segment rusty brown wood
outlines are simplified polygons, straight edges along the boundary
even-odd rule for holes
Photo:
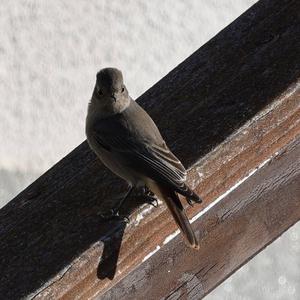
[[[194,225],[202,246],[199,252],[195,253],[184,247],[180,236],[170,239],[176,228],[166,209],[162,204],[157,210],[146,205],[139,207],[143,200],[136,195],[132,197],[124,214],[130,214],[131,222],[128,226],[118,220],[102,221],[98,214],[113,204],[126,188],[123,182],[106,170],[96,159],[85,142],[78,147],[0,210],[0,295],[6,299],[18,299],[22,297],[41,299],[86,299],[101,298],[118,299],[122,297],[130,299],[165,297],[176,299],[177,295],[198,299],[230,274],[299,219],[298,189],[293,185],[298,176],[296,163],[300,130],[300,101],[299,64],[300,42],[299,1],[270,0],[259,2],[181,64],[138,99],[155,120],[171,148],[189,169],[189,183],[205,200],[203,205],[187,209],[190,218],[200,213]],[[221,197],[269,158],[271,163],[257,172],[227,197]],[[248,226],[252,215],[254,227]],[[276,194],[272,194],[268,187],[273,187]],[[291,165],[287,163],[294,157],[295,162]],[[279,161],[284,161],[286,165],[282,167]],[[276,178],[274,167],[279,170]],[[223,247],[227,256],[222,256]]]
[[[148,259],[97,299],[109,300],[114,299],[183,299],[196,300],[200,299],[242,265],[256,254],[288,228],[300,219],[300,137],[284,148],[252,176],[200,218],[193,223],[201,238],[201,244],[200,251],[195,252],[184,245],[178,236],[159,251]],[[83,298],[91,295],[89,291]]]

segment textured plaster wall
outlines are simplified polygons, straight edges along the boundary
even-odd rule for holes
[[[0,138],[2,142],[0,149],[0,174],[4,177],[0,187],[2,204],[10,199],[34,178],[41,174],[85,139],[84,128],[86,109],[94,85],[96,70],[106,66],[116,66],[123,70],[126,83],[132,96],[137,97],[237,17],[255,2],[254,0],[232,1],[228,0],[202,1],[159,0],[143,1],[111,0],[73,1],[63,0],[39,1],[27,1],[23,0],[9,1],[1,0],[0,5],[0,106]]]
[[[115,66],[123,70],[125,80],[131,95],[136,98],[188,56],[253,4],[256,0],[190,0],[186,1],[174,0],[130,1],[126,0],[28,1],[22,0],[8,1],[0,0],[0,7],[0,142],[0,206],[7,202],[27,185],[84,140],[84,124],[87,104],[93,88],[96,70],[106,66]],[[299,281],[300,273],[300,236],[299,238],[300,225],[294,227],[280,239],[214,291],[207,299],[299,299],[300,295]]]

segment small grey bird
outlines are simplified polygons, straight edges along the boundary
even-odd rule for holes
[[[201,199],[185,184],[186,178],[186,170],[176,156],[170,151],[151,117],[130,97],[124,83],[121,71],[114,68],[106,68],[98,71],[96,83],[91,100],[88,107],[88,112],[86,120],[86,133],[88,142],[91,148],[105,165],[116,174],[128,182],[130,189],[124,198],[114,210],[117,215],[121,206],[135,187],[146,187],[160,198],[165,201],[176,222],[190,247],[199,249],[199,245],[177,193],[184,195],[191,206],[193,202],[202,203]]]

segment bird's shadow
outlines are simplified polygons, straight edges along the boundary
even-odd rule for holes
[[[117,265],[121,247],[122,243],[123,236],[127,225],[130,221],[129,217],[134,210],[141,205],[146,203],[151,205],[151,201],[144,195],[142,194],[140,190],[136,190],[133,192],[133,196],[129,197],[126,201],[122,206],[119,217],[113,217],[109,219],[114,220],[118,223],[115,233],[109,236],[105,237],[101,240],[104,245],[103,251],[97,269],[97,277],[102,280],[107,279],[113,280],[117,269]]]
[[[122,240],[126,226],[126,222],[122,221],[120,223],[120,227],[118,228],[118,232],[112,237],[102,240],[104,244],[104,249],[97,268],[97,276],[99,279],[103,279],[107,278],[111,280],[113,280],[114,277],[116,272],[117,266]]]

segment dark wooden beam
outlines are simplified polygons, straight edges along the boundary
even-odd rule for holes
[[[299,181],[297,160],[300,131],[300,90],[299,76],[300,32],[299,1],[270,0],[259,2],[192,55],[138,99],[158,124],[167,142],[189,170],[189,183],[205,200],[203,205],[187,209],[189,216],[195,218],[194,226],[202,246],[198,253],[185,248],[180,236],[171,239],[176,227],[163,204],[157,210],[146,205],[140,206],[143,201],[138,195],[132,197],[124,214],[130,215],[131,222],[128,226],[117,220],[103,221],[98,214],[111,206],[125,191],[125,184],[102,166],[84,142],[4,207],[0,211],[0,295],[6,299],[17,299],[24,297],[39,299],[90,299],[98,297],[105,299],[167,297],[176,299],[178,293],[198,299],[205,294],[299,219],[299,189],[294,183]],[[267,161],[270,162],[246,180],[242,181]],[[240,188],[225,197],[238,182]]]

